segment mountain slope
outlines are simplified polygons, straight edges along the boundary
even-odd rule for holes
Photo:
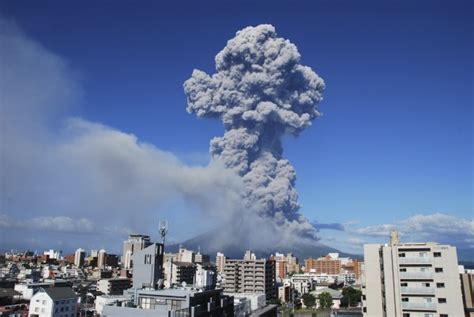
[[[169,245],[165,246],[165,252],[177,252],[180,246],[196,251],[200,249],[202,253],[211,255],[211,261],[217,252],[222,252],[226,256],[230,258],[242,258],[246,250],[251,250],[259,257],[267,257],[276,252],[284,253],[284,254],[292,252],[302,263],[305,258],[312,257],[314,258],[325,255],[331,252],[338,252],[342,256],[356,257],[361,258],[361,256],[353,255],[345,253],[316,241],[310,244],[298,244],[288,247],[262,250],[258,249],[255,249],[248,245],[241,244],[237,241],[227,244],[223,246],[215,241],[215,233],[211,232],[207,232],[178,244]]]

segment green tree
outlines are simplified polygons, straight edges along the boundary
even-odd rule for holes
[[[316,303],[316,299],[315,296],[309,293],[302,295],[302,299],[305,306],[309,308],[314,307]]]
[[[357,306],[361,301],[362,294],[361,290],[356,289],[352,287],[347,287],[342,289],[341,307],[348,307]]]
[[[326,308],[331,308],[333,304],[333,302],[331,294],[327,292],[323,292],[318,295],[319,303],[320,307],[323,308],[328,309]]]

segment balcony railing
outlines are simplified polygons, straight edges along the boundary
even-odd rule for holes
[[[417,294],[415,295],[422,294],[431,295],[435,294],[435,289],[431,287],[401,287],[401,293],[404,294]]]
[[[406,309],[431,310],[436,310],[436,303],[422,302],[402,302],[402,309]]]
[[[400,272],[400,278],[403,279],[432,279],[433,277],[433,273],[431,272]]]
[[[432,263],[432,258],[430,257],[400,257],[399,260],[399,264],[428,264]]]

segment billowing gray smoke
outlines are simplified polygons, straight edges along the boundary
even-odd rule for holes
[[[192,76],[183,84],[188,101],[187,111],[201,117],[222,119],[225,127],[224,137],[216,137],[211,141],[210,150],[213,159],[219,161],[242,177],[245,185],[244,201],[247,208],[252,209],[263,219],[272,219],[277,226],[298,227],[299,234],[314,238],[316,231],[298,211],[300,207],[295,186],[296,173],[288,160],[282,158],[282,136],[287,133],[296,136],[311,124],[314,119],[320,115],[317,109],[325,86],[324,81],[309,67],[299,64],[300,55],[295,45],[289,41],[278,37],[272,25],[261,25],[254,27],[248,27],[238,32],[234,38],[228,41],[227,46],[215,57],[217,73],[211,75],[199,70],[194,70]]]

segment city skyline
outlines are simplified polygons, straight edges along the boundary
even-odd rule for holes
[[[228,12],[212,3],[186,5],[199,11],[194,15],[180,10],[179,5],[147,3],[133,11],[124,3],[98,5],[87,9],[52,1],[49,5],[33,4],[25,8],[20,2],[2,1],[0,16],[2,44],[2,86],[4,90],[1,124],[3,128],[1,170],[0,249],[20,248],[121,249],[118,241],[125,240],[129,233],[147,234],[159,242],[158,221],[166,218],[170,224],[170,242],[180,242],[205,232],[219,224],[221,212],[233,196],[223,185],[233,180],[210,163],[209,140],[223,134],[222,123],[210,120],[201,120],[185,112],[187,104],[182,85],[195,68],[214,74],[214,57],[240,29],[271,22],[279,36],[288,39],[298,47],[302,61],[325,80],[326,89],[319,107],[323,114],[297,138],[285,136],[283,156],[295,166],[301,214],[316,225],[322,242],[342,251],[361,254],[364,242],[386,242],[389,230],[395,226],[401,233],[403,241],[433,241],[451,244],[464,251],[474,251],[474,234],[472,178],[472,86],[473,80],[471,3],[466,1],[402,3],[386,5],[366,2],[357,5],[344,2],[355,11],[340,11],[342,3],[315,2],[285,11],[286,3],[267,8],[268,2],[261,2],[248,11],[248,2],[236,9],[243,17],[232,19]],[[208,22],[193,28],[200,18]]]

